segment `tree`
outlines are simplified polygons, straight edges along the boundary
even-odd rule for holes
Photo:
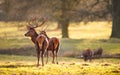
[[[61,15],[58,17],[60,17],[58,22],[59,22],[62,28],[62,38],[68,38],[69,36],[68,32],[69,20],[67,13],[67,7],[68,5],[67,0],[61,0]]]
[[[69,34],[68,29],[70,22],[79,22],[81,21],[86,23],[90,21],[106,21],[107,20],[111,21],[111,5],[109,5],[111,2],[111,0],[0,0],[2,4],[0,4],[0,10],[7,12],[8,17],[11,17],[7,20],[24,20],[28,18],[32,15],[33,16],[43,16],[47,17],[50,21],[56,21],[60,26],[62,34],[62,38],[69,38]],[[115,29],[112,30],[116,33]],[[0,19],[4,19],[2,18],[4,17],[0,17]],[[4,18],[6,19],[5,16]],[[1,12],[0,15],[1,16]],[[6,13],[5,14],[6,16]]]
[[[110,14],[110,5],[109,7],[110,0],[56,0],[56,3],[55,0],[51,1],[53,2],[52,9],[55,11],[52,11],[56,14],[54,15],[58,17],[57,18],[58,25],[61,25],[62,34],[62,38],[69,38],[68,30],[69,24],[72,20],[72,22],[74,21],[75,23],[75,18],[78,22],[78,20],[81,21],[87,22],[89,21],[104,20],[108,19],[109,16],[107,15]],[[99,7],[99,9],[95,9],[97,8]]]
[[[75,8],[78,4],[80,0],[61,0],[61,3],[59,11],[60,9],[60,15],[58,17],[58,24],[62,25],[61,26],[62,32],[62,38],[69,38],[68,29],[69,24],[71,16],[71,15],[70,11]]]
[[[112,0],[112,12],[113,20],[112,27],[112,31],[111,38],[120,38],[120,3],[119,5],[120,1],[120,0]]]
[[[10,0],[5,0],[4,3],[4,9],[6,13],[7,11],[7,14],[10,10]]]

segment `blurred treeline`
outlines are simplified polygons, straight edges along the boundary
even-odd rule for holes
[[[111,21],[111,8],[112,10],[111,5],[111,0],[0,0],[0,20],[3,21],[21,21],[26,20],[30,17],[33,16],[46,17],[51,21],[57,21],[61,18],[60,17],[64,10],[67,11],[64,13],[67,13],[67,19],[68,17],[70,21],[74,21],[78,22],[82,21],[86,22],[91,21]]]

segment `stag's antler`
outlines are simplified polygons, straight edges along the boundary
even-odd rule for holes
[[[43,21],[40,25],[39,22],[41,20],[36,17],[35,17],[31,19],[30,20],[29,22],[28,20],[28,24],[33,28],[36,28],[42,26],[47,20],[44,18],[42,18]],[[30,23],[30,21],[32,21],[33,24]],[[33,26],[34,25],[36,26]]]
[[[42,29],[45,30],[47,29],[49,25],[48,24]]]
[[[33,28],[36,28],[41,26],[47,21],[44,17],[43,20],[44,21],[40,24],[38,24]]]

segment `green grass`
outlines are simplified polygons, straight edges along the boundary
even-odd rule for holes
[[[30,56],[23,56],[7,55],[0,55],[0,74],[3,75],[109,75],[107,74],[114,75],[119,75],[120,73],[120,62],[119,64],[120,60],[118,59],[96,59],[91,62],[83,62],[83,60],[79,59],[71,58],[59,57],[59,62],[58,66],[57,64],[51,64],[51,58],[48,64],[44,64],[46,65],[43,67],[42,66],[36,67],[36,57]],[[41,62],[40,63],[41,65]]]
[[[2,49],[6,49],[19,48],[26,46],[33,46],[32,42],[28,39],[24,38],[25,39],[18,39],[20,38],[16,39],[18,38],[8,39],[1,38],[0,41],[0,48]]]
[[[93,49],[91,50],[96,49],[98,49],[96,48],[102,47],[104,51],[104,54],[120,54],[120,40],[118,39],[103,40],[93,40],[87,39],[89,40],[85,39],[75,39],[77,40],[73,39],[64,39],[66,40],[62,40],[61,43],[61,50],[66,51],[64,50],[69,51],[73,51],[77,50],[78,51],[82,51],[88,48]]]
[[[93,49],[91,50],[101,47],[104,49],[104,52],[102,53],[107,54],[120,54],[120,39],[116,39],[104,40],[93,40],[87,39],[89,40],[85,39],[61,39],[60,44],[60,50],[59,52],[63,54],[65,54],[69,52],[75,52],[80,51],[80,52],[88,48]],[[29,51],[27,47],[33,47],[35,51],[34,45],[29,38],[25,38],[23,39],[0,39],[0,49],[8,49],[8,53],[9,53],[9,49],[10,49],[14,52],[15,49],[24,48],[26,48],[26,53],[29,53]],[[31,55],[33,55],[33,52],[31,52]],[[23,51],[21,50],[22,51],[17,51],[19,52]]]

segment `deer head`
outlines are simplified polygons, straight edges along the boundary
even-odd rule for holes
[[[46,21],[44,18],[41,24],[39,24],[36,20],[38,19],[34,18],[32,19],[29,21],[28,20],[28,25],[26,26],[28,31],[27,32],[26,34],[25,32],[25,36],[30,36],[30,37],[34,36],[36,32],[34,28],[36,28],[42,26]],[[31,25],[31,23],[32,23],[32,24]],[[34,26],[33,27],[33,25],[34,25]]]
[[[34,36],[34,35],[36,32],[34,28],[28,25],[29,26],[26,26],[28,31],[27,32],[26,34],[25,32],[25,36],[29,36],[27,37],[31,36],[30,37]]]

